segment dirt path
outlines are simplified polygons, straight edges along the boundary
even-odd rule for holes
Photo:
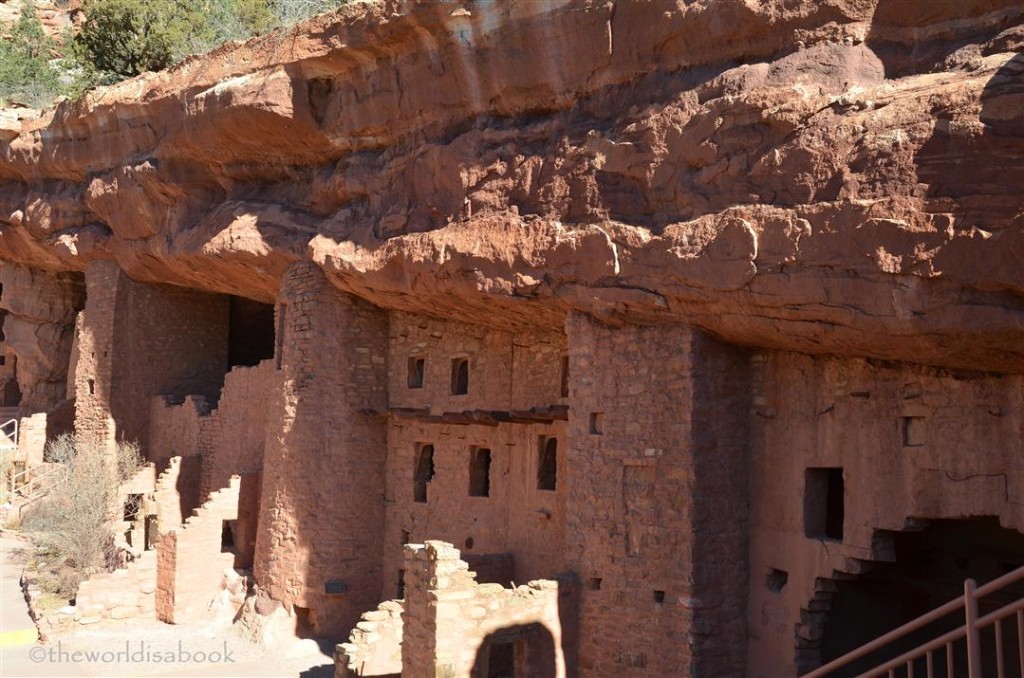
[[[265,655],[260,649],[231,636],[227,629],[201,626],[173,626],[150,620],[133,620],[100,627],[88,627],[44,645],[38,643],[36,629],[29,615],[19,582],[25,555],[26,544],[11,538],[0,538],[0,677],[5,678],[74,678],[86,676],[120,677],[125,676],[316,678],[331,678],[334,674],[330,643],[324,643],[320,650],[310,646],[304,656],[291,658]]]

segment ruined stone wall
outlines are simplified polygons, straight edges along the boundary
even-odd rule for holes
[[[210,401],[216,401],[227,368],[228,332],[228,298],[221,295],[211,295],[173,286],[134,283],[126,278],[121,282],[122,294],[115,317],[113,382],[115,386],[111,401],[119,437],[138,440],[146,453],[149,433],[148,409],[145,405],[156,394],[182,399],[187,395],[203,395]]]
[[[152,618],[156,604],[156,586],[157,552],[147,551],[127,566],[110,572],[98,573],[81,583],[76,595],[74,619],[78,624],[86,625],[106,619],[124,619],[136,617]]]
[[[203,448],[201,492],[203,496],[226,484],[230,476],[254,473],[261,469],[268,422],[274,421],[276,413],[270,406],[278,403],[277,393],[280,389],[280,374],[274,367],[273,361],[267,360],[254,367],[235,367],[227,374],[217,407],[202,424],[201,443]]]
[[[384,459],[386,450],[387,358],[388,317],[385,312],[337,291],[315,267],[304,263],[291,268],[283,283],[278,312],[281,363],[284,381],[284,402],[270,423],[275,429],[265,450],[261,515],[254,567],[255,579],[276,599],[288,605],[310,609],[315,633],[340,636],[349,630],[363,611],[373,608],[381,598],[384,518]],[[326,583],[335,581],[347,592],[327,594]]]
[[[744,358],[705,344],[710,341],[682,325],[609,328],[582,314],[570,314],[566,323],[570,353],[570,415],[568,427],[566,550],[570,566],[582,578],[579,665],[582,676],[661,675],[742,676],[745,633],[743,624],[746,547],[743,534],[745,473],[742,423],[748,413],[745,405],[726,399],[699,404],[698,397],[713,398],[730,387],[727,379],[743,373]],[[726,569],[715,577],[707,568]],[[697,561],[709,557],[708,568]]]
[[[411,544],[406,547],[409,588],[405,602],[402,650],[402,676],[410,678],[467,678],[471,675],[489,675],[488,662],[497,658],[493,646],[509,642],[515,645],[516,675],[565,677],[566,669],[561,642],[558,585],[555,581],[534,581],[514,589],[507,589],[497,584],[477,584],[465,561],[459,558],[459,551],[447,543],[430,541],[425,544]]]
[[[892,556],[879,550],[878,530],[900,531],[912,527],[916,519],[997,516],[1004,527],[1024,530],[1020,499],[1024,491],[1024,464],[1021,437],[1024,380],[1020,377],[948,372],[935,369],[857,359],[815,357],[770,351],[760,358],[755,389],[751,459],[750,629],[749,663],[752,676],[788,675],[814,664],[827,609],[808,612],[818,578],[832,579],[836,573],[859,573],[859,560],[872,561]],[[842,540],[808,537],[805,528],[806,472],[808,468],[842,468],[844,491]],[[772,569],[789,575],[781,590],[771,591],[766,580]]]
[[[200,427],[201,419],[209,413],[211,407],[204,396],[188,396],[181,403],[171,402],[164,396],[154,396],[150,402],[149,458],[163,468],[172,457],[190,457],[199,454]]]
[[[234,553],[221,550],[223,522],[236,520],[238,516],[238,504],[241,479],[237,476],[231,479],[228,486],[211,494],[208,500],[179,528],[162,536],[156,545],[158,553],[156,614],[158,619],[170,623],[185,623],[199,621],[205,618],[211,604],[223,589],[224,573],[234,567]]]
[[[201,293],[167,285],[150,285],[132,281],[112,262],[92,262],[87,269],[86,280],[89,292],[79,344],[76,383],[76,429],[108,440],[114,437],[140,441],[145,454],[149,454],[149,402],[154,395],[182,398],[195,393],[213,401],[219,393],[227,363],[228,297]]]

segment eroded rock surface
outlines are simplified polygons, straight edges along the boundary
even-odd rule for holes
[[[135,78],[33,118],[4,117],[0,129],[0,258],[36,269],[75,272],[94,259],[114,259],[132,277],[271,301],[289,264],[308,258],[323,268],[338,287],[385,306],[493,325],[561,327],[566,309],[582,309],[612,323],[685,319],[733,343],[876,357],[986,370],[1021,371],[1024,234],[1024,79],[1024,7],[1014,0],[576,1],[417,4],[393,1],[348,7],[296,28],[189,60],[170,71]]]

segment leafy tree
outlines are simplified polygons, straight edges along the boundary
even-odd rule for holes
[[[27,0],[23,0],[21,13],[17,22],[8,28],[11,38],[0,42],[0,97],[5,103],[14,100],[30,105],[41,105],[53,97],[59,89],[58,77],[49,60],[55,44],[45,33],[33,6]]]
[[[78,55],[98,72],[112,74],[120,78],[129,78],[144,72],[164,69],[191,52],[192,43],[206,39],[212,40],[202,5],[175,1],[171,2],[148,0],[88,0],[83,6],[85,21],[75,40]]]

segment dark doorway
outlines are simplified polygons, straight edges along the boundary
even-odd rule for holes
[[[938,520],[930,522],[925,529],[913,532],[882,533],[893,540],[895,562],[873,563],[870,570],[852,579],[838,581],[824,629],[821,648],[822,663],[826,663],[962,595],[964,580],[971,578],[981,585],[1024,565],[1024,535],[1000,526],[994,517],[959,520]],[[962,625],[964,620],[962,611],[943,618],[860,662],[832,675],[836,677],[857,675]],[[981,600],[978,613],[982,616],[1024,596],[1024,584],[1018,583]],[[1003,626],[1008,674],[1019,675],[1016,623],[1012,614]],[[990,628],[982,631],[983,654],[986,659],[983,675],[995,675],[995,632]],[[954,675],[966,675],[966,649],[961,641],[954,646]],[[947,675],[945,652],[935,652],[934,675]],[[927,675],[925,661],[919,661],[914,671],[914,677]],[[896,670],[896,676],[907,677],[907,669]]]
[[[228,359],[230,367],[241,366],[257,366],[261,361],[273,358],[275,345],[274,306],[235,296],[230,296],[229,338]]]
[[[555,645],[550,631],[540,623],[520,625],[503,628],[488,635],[478,650],[473,667],[470,674],[471,678],[548,678],[556,675]]]

